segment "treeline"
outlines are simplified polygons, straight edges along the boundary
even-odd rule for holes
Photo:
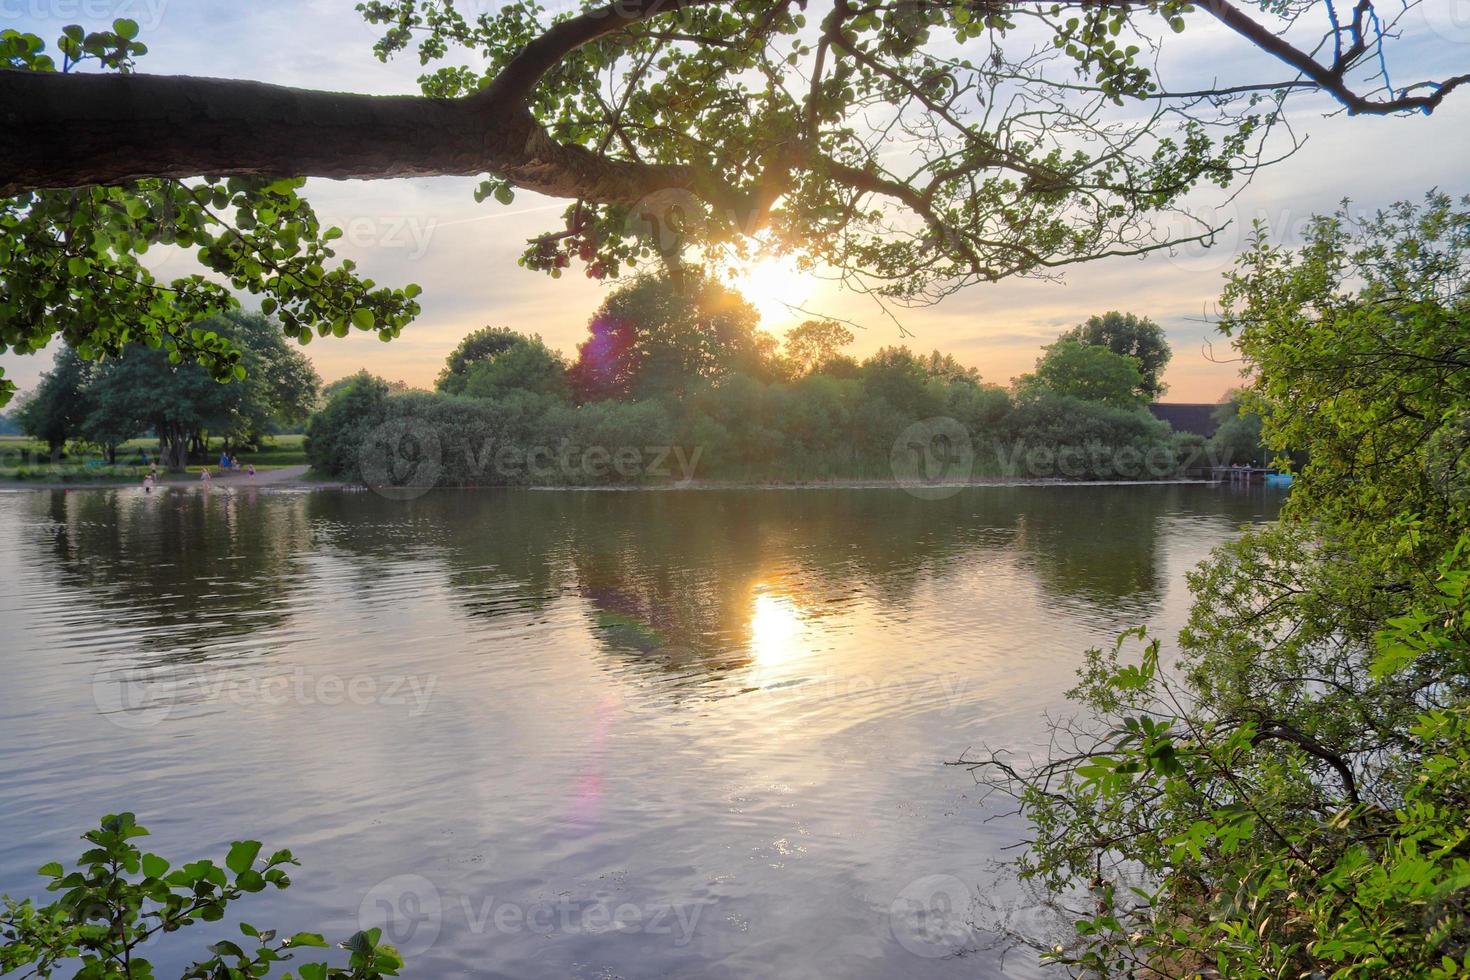
[[[307,455],[317,470],[345,479],[363,479],[364,453],[432,454],[437,483],[453,485],[632,483],[673,478],[780,482],[893,478],[896,456],[910,451],[924,474],[949,479],[987,476],[1098,479],[1147,479],[1173,476],[1203,448],[1199,438],[1175,433],[1147,410],[1170,354],[1159,327],[1146,319],[1114,313],[1087,321],[1046,349],[1035,370],[1008,389],[985,381],[948,355],[888,346],[860,363],[843,352],[854,334],[835,321],[810,321],[790,331],[783,344],[757,329],[758,315],[737,293],[694,272],[679,281],[646,276],[611,294],[589,322],[588,335],[571,363],[536,337],[492,327],[471,334],[450,354],[432,392],[392,393],[387,384],[364,373],[342,385],[308,426]],[[394,444],[386,447],[372,440],[385,431]],[[954,420],[935,430],[930,420]]]
[[[223,339],[239,353],[234,376],[223,383],[194,361],[172,359],[165,350],[138,343],[125,345],[117,355],[98,361],[87,359],[68,345],[60,349],[53,368],[14,414],[24,433],[45,443],[53,459],[59,458],[70,441],[95,448],[110,464],[116,461],[118,446],[145,433],[159,438],[159,457],[168,469],[182,469],[191,456],[202,456],[211,437],[221,438],[227,447],[256,447],[269,433],[304,422],[317,405],[320,381],[308,360],[285,340],[278,323],[260,314],[237,312],[196,323],[191,331],[196,342],[214,344]]]

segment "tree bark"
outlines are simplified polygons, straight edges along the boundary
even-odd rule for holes
[[[181,472],[186,468],[188,456],[188,432],[180,422],[163,422],[158,425],[158,433],[160,445],[160,453],[166,469],[171,472]]]
[[[140,179],[243,175],[361,179],[494,173],[523,188],[566,199],[632,204],[658,189],[677,188],[719,196],[717,187],[702,186],[690,167],[616,161],[580,146],[558,143],[520,104],[507,104],[488,92],[453,100],[411,96],[374,96],[327,92],[239,80],[130,74],[69,74],[0,70],[0,197],[39,189],[118,184]]]

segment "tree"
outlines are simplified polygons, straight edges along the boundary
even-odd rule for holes
[[[1137,392],[1147,401],[1155,401],[1167,391],[1167,386],[1162,383],[1162,375],[1173,353],[1162,329],[1151,320],[1128,313],[1110,311],[1100,316],[1094,315],[1065,335],[1083,343],[1103,346],[1116,354],[1133,357],[1137,362],[1143,378]]]
[[[315,403],[318,382],[314,371],[300,353],[284,345],[278,327],[259,314],[233,314],[196,324],[192,331],[226,337],[242,355],[242,362],[250,367],[249,375],[228,385],[215,380],[202,366],[192,362],[173,363],[166,351],[138,344],[126,345],[120,356],[100,364],[85,390],[90,409],[86,427],[107,445],[145,429],[155,431],[160,441],[160,454],[169,469],[183,469],[191,451],[201,450],[209,432],[223,436],[227,442],[254,444],[274,421],[299,421]]]
[[[1263,444],[1262,433],[1263,423],[1259,413],[1251,409],[1245,393],[1236,391],[1214,411],[1218,427],[1205,446],[1207,457],[1212,465],[1232,465],[1236,464],[1265,465],[1271,460],[1273,453]]]
[[[1015,794],[1037,830],[1019,871],[1063,904],[1086,888],[1090,906],[1051,958],[1103,976],[1216,973],[1222,976],[1461,977],[1470,937],[1470,849],[1465,830],[1470,798],[1470,439],[1470,202],[1435,194],[1356,223],[1343,214],[1315,218],[1301,246],[1274,245],[1258,234],[1227,279],[1221,317],[1253,380],[1247,393],[1270,449],[1305,448],[1309,453],[1277,524],[1251,530],[1218,550],[1189,579],[1195,600],[1172,667],[1160,657],[1160,641],[1147,642],[1135,663],[1123,648],[1090,651],[1073,696],[1093,717],[1053,733],[1066,751],[1029,772],[994,754],[976,763],[1000,788]]]
[[[1020,386],[1034,385],[1062,395],[1124,408],[1137,407],[1142,399],[1139,392],[1143,384],[1143,376],[1136,359],[1114,353],[1106,348],[1082,343],[1067,334],[1045,349],[1046,353],[1038,360],[1035,374]]]
[[[411,389],[407,382],[401,380],[389,381],[376,377],[365,369],[361,369],[357,372],[338,379],[322,387],[320,394],[322,401],[329,401],[337,395],[352,385],[359,379],[365,377],[370,378],[383,384],[390,393],[397,394],[407,392]]]
[[[343,385],[309,421],[304,444],[305,452],[312,467],[322,473],[355,477],[360,476],[359,457],[369,432],[385,418],[391,389],[387,383],[364,370],[336,384]]]
[[[935,379],[928,372],[925,358],[916,355],[906,346],[889,346],[881,349],[862,363],[860,375],[867,393],[881,399],[894,408],[915,418],[924,418],[938,414],[944,397],[942,384],[934,384]]]
[[[952,354],[942,353],[936,349],[920,361],[927,375],[932,379],[936,379],[947,383],[962,382],[978,385],[981,379],[978,369],[961,365]]]
[[[834,320],[806,320],[786,333],[784,344],[786,355],[798,375],[810,374],[821,370],[822,366],[841,354],[842,349],[854,341],[854,333]]]
[[[465,336],[447,358],[446,365],[436,380],[436,390],[453,394],[462,392],[466,375],[473,364],[492,359],[512,347],[522,338],[508,327],[484,327]]]
[[[886,1],[860,8],[841,0],[813,11],[781,0],[624,0],[558,15],[524,0],[471,20],[443,0],[366,0],[359,8],[384,33],[375,50],[384,60],[415,46],[426,71],[420,96],[374,97],[225,80],[136,74],[138,24],[122,18],[101,32],[68,26],[52,55],[38,36],[7,30],[0,43],[0,105],[6,105],[6,138],[0,145],[1,345],[34,352],[59,333],[89,359],[146,338],[203,361],[219,379],[234,374],[237,351],[191,336],[188,325],[235,302],[224,284],[201,274],[160,286],[137,259],[155,241],[191,249],[207,271],[256,296],[296,339],[368,328],[389,339],[418,313],[417,287],[381,288],[332,256],[331,238],[299,194],[302,177],[362,178],[489,173],[479,195],[508,203],[519,188],[570,201],[562,227],[531,242],[523,262],[556,275],[577,259],[599,278],[697,246],[714,256],[762,231],[866,287],[914,301],[1011,275],[1047,274],[1075,262],[1211,239],[1211,226],[1172,234],[1158,231],[1197,184],[1227,185],[1295,144],[1266,146],[1290,94],[1324,92],[1353,114],[1431,113],[1470,76],[1388,81],[1384,50],[1403,18],[1366,0],[1327,20],[1325,37],[1306,37],[1306,0],[1246,5],[1225,0],[1050,4]],[[1245,74],[1203,89],[1177,85],[1152,66],[1168,34],[1208,22],[1239,43],[1238,65],[1272,65],[1282,76]],[[882,152],[895,129],[906,139],[901,171]]]
[[[640,399],[686,393],[693,386],[735,373],[759,374],[771,345],[761,345],[757,312],[739,293],[693,267],[678,276],[641,276],[610,294],[587,325],[591,336],[578,347],[578,358],[571,370],[573,385],[582,401],[605,398]]]
[[[53,458],[61,454],[67,440],[80,434],[80,427],[89,410],[83,392],[91,378],[92,368],[70,345],[61,348],[56,354],[53,370],[44,374],[38,387],[19,412],[18,420],[23,432],[30,437],[45,441]]]
[[[462,385],[462,393],[474,397],[493,397],[515,391],[524,391],[565,399],[570,397],[567,365],[561,354],[548,348],[539,336],[525,337],[518,335],[514,344],[494,357],[476,362],[469,369]]]
[[[231,341],[241,351],[246,377],[238,383],[243,390],[236,393],[236,418],[220,433],[229,441],[255,446],[275,427],[303,423],[317,405],[321,380],[308,359],[286,343],[279,323],[259,313],[226,313],[203,324]]]

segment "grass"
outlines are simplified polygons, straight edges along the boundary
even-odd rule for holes
[[[97,449],[73,443],[68,445],[64,459],[54,462],[49,459],[45,444],[23,436],[0,436],[0,482],[19,483],[34,482],[86,485],[129,484],[141,481],[149,468],[140,462],[144,455],[151,461],[157,457],[157,440],[146,438],[130,440],[119,448],[117,465],[108,466]],[[251,463],[259,471],[306,464],[302,434],[272,436],[257,452],[235,452],[242,466]],[[184,473],[196,478],[205,465],[216,473],[220,441],[213,439],[207,464],[191,464]]]

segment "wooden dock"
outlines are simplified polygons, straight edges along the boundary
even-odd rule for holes
[[[1210,468],[1211,479],[1222,482],[1249,484],[1254,483],[1264,483],[1274,477],[1280,477],[1289,482],[1291,478],[1290,474],[1284,474],[1274,467],[1228,466],[1216,466]]]

